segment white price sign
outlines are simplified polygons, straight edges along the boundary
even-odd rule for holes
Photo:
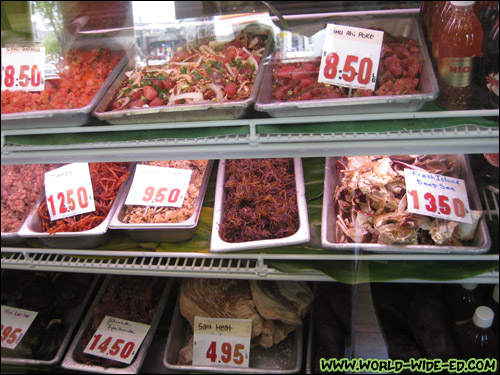
[[[81,214],[95,211],[95,204],[93,191],[88,163],[72,163],[45,173],[45,195],[48,210],[52,221]]]
[[[106,316],[103,320],[90,341],[84,350],[84,353],[109,359],[128,364],[131,363],[140,347],[150,327],[149,325],[108,316]]]
[[[1,305],[1,347],[12,349],[15,349],[29,328],[39,312],[37,312]]]
[[[325,33],[322,57],[318,80],[320,82],[344,87],[374,90],[376,82],[384,31],[373,30],[341,25],[328,24]]]
[[[471,214],[464,180],[425,172],[411,169],[405,169],[405,176],[408,204],[408,211],[415,213],[447,220],[450,220],[472,224],[473,222]]]
[[[224,319],[195,317],[193,331],[194,329],[193,365],[200,365],[236,367],[249,367],[250,344],[252,325],[251,319]]]
[[[45,47],[29,46],[9,46],[1,49],[2,63],[1,90],[20,91],[43,91],[45,80],[44,74],[45,64]]]
[[[169,207],[181,207],[188,188],[192,172],[191,170],[137,164],[131,187],[125,202],[126,205],[137,205]]]

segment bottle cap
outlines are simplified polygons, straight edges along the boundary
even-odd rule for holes
[[[474,4],[476,2],[474,1],[451,1],[451,4],[455,6],[462,6],[460,7],[470,6]]]
[[[469,290],[473,290],[477,288],[478,284],[476,283],[464,283],[460,285],[465,289]]]
[[[495,303],[499,303],[499,284],[497,284],[494,288],[492,295],[493,300],[497,302]]]
[[[473,321],[475,325],[481,328],[485,329],[491,327],[494,317],[494,313],[492,309],[486,306],[479,306],[475,311],[473,317]]]

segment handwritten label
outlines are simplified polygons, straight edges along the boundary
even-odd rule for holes
[[[149,325],[108,316],[105,316],[96,332],[84,350],[85,353],[105,358],[128,364],[131,363],[140,347],[150,327]]]
[[[405,177],[408,201],[408,211],[415,213],[425,215],[447,220],[451,220],[471,224],[473,223],[464,180],[425,172],[411,169],[405,169]]]
[[[8,46],[1,49],[2,61],[2,66],[1,89],[13,91],[43,91],[45,80],[44,74],[45,66],[45,47],[33,46]]]
[[[320,82],[344,87],[374,90],[376,82],[382,44],[384,34],[382,31],[358,28],[356,27],[328,24],[325,33],[322,57],[318,80]]]
[[[15,349],[29,328],[39,312],[37,312],[1,305],[1,347],[12,349]]]
[[[196,316],[194,322],[194,330],[193,365],[201,365],[236,367],[249,367],[250,343],[252,324],[251,319],[227,319],[205,318]]]

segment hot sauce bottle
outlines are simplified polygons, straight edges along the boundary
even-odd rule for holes
[[[451,2],[447,1],[444,5],[439,13],[435,13],[433,17],[432,38],[432,61],[434,66],[437,67],[438,55],[438,48],[440,39],[440,35],[441,35],[446,24],[448,20],[451,15],[450,8],[451,10]]]
[[[482,55],[483,33],[481,25],[473,10],[474,1],[451,1],[450,16],[440,36],[438,47],[438,79],[440,94],[436,103],[443,108],[454,110],[470,109],[473,94],[477,84]]]

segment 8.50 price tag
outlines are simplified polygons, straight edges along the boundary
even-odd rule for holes
[[[43,91],[45,79],[44,77],[45,61],[45,47],[27,46],[9,46],[6,48],[2,48],[2,64],[1,89],[13,91]]]
[[[1,305],[1,347],[12,349],[15,349],[36,317],[38,312]]]
[[[318,81],[324,83],[345,87],[354,88],[369,89],[373,90],[375,87],[383,38],[383,31],[373,30],[333,24],[328,24],[325,33],[322,57],[319,74]]]

